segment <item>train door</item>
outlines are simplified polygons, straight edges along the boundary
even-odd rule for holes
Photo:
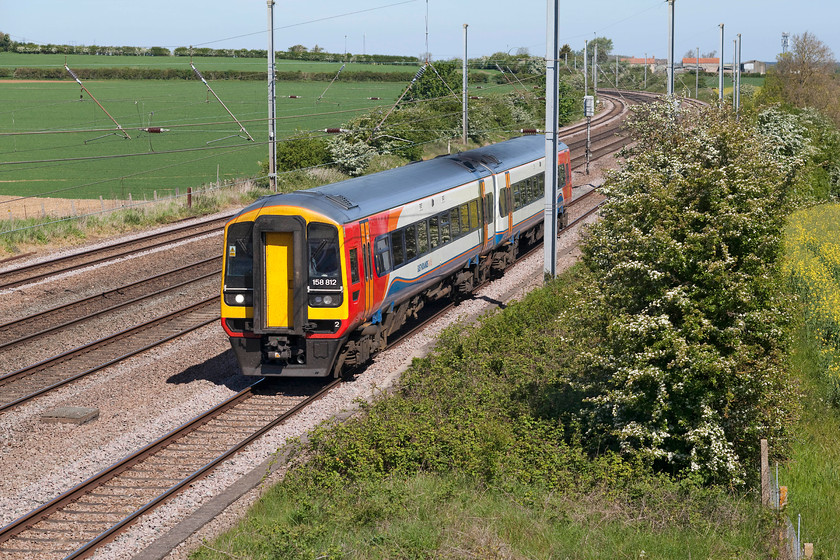
[[[294,322],[294,245],[292,232],[264,232],[265,292],[265,308],[266,326],[270,328],[294,328]]]
[[[505,236],[509,237],[511,233],[513,223],[512,216],[512,206],[510,182],[510,176],[509,172],[505,172],[504,186],[500,185],[497,194],[498,217],[496,219],[496,232]]]
[[[372,312],[372,306],[374,299],[374,285],[372,245],[372,241],[370,235],[370,225],[368,220],[364,220],[360,222],[360,235],[362,255],[362,293],[361,297],[365,301],[361,302],[365,312],[365,317],[369,317]]]
[[[479,183],[482,200],[483,228],[483,246],[485,250],[491,248],[494,244],[496,230],[495,229],[496,223],[494,217],[495,216],[496,184],[495,175],[490,175],[491,185],[486,185],[486,180],[480,180]]]

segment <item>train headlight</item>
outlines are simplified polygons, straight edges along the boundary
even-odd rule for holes
[[[312,307],[339,307],[342,303],[342,294],[340,293],[324,294],[318,294],[314,293],[309,295],[309,305]]]
[[[237,292],[233,293],[226,290],[224,293],[224,304],[231,306],[253,306],[253,294],[250,290],[242,292]]]

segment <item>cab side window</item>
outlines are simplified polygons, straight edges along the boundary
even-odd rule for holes
[[[360,279],[358,261],[358,251],[355,247],[349,251],[350,268],[351,276],[351,283],[354,284],[358,283]]]

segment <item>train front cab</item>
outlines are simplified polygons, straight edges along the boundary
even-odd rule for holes
[[[222,323],[244,374],[264,376],[322,377],[329,376],[342,342],[338,334],[345,326],[348,313],[348,304],[344,289],[343,242],[342,228],[325,220],[309,219],[299,215],[263,214],[250,221],[246,215],[226,227],[222,296]]]

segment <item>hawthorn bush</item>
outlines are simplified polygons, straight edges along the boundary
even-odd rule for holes
[[[736,121],[729,112],[713,108],[694,114],[664,103],[637,108],[629,124],[636,141],[623,167],[611,175],[603,188],[610,199],[584,245],[584,261],[593,274],[592,298],[597,304],[600,340],[586,358],[586,365],[572,385],[585,396],[580,414],[586,443],[594,450],[608,448],[642,458],[658,470],[695,477],[703,482],[739,485],[754,480],[760,438],[769,438],[780,450],[797,401],[783,363],[790,316],[779,278],[782,232],[789,206],[789,194],[799,160],[781,152],[751,124]]]

